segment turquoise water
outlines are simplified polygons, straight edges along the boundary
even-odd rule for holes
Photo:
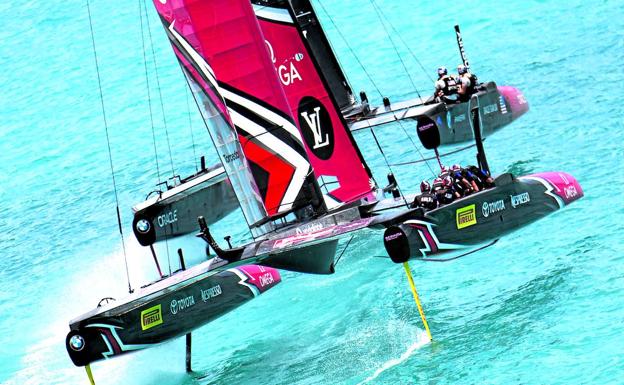
[[[283,284],[247,305],[195,332],[194,376],[184,374],[183,341],[174,341],[157,348],[93,366],[97,384],[412,384],[618,384],[624,382],[624,197],[619,171],[624,165],[624,115],[621,105],[624,53],[624,9],[620,1],[515,1],[506,3],[482,2],[442,2],[431,4],[384,1],[384,12],[432,76],[438,65],[457,66],[459,60],[452,27],[460,23],[468,56],[478,77],[520,87],[532,107],[529,113],[485,143],[492,169],[520,174],[561,169],[575,175],[585,190],[585,198],[560,212],[502,239],[495,247],[448,264],[411,264],[435,341],[423,342],[423,329],[401,268],[376,255],[385,255],[379,233],[354,239],[332,276],[322,277],[285,273]],[[123,297],[126,287],[123,255],[117,230],[115,207],[85,2],[72,0],[61,2],[22,1],[2,4],[0,117],[0,255],[0,382],[11,384],[87,384],[83,369],[72,366],[63,346],[69,320],[94,306],[103,296]],[[142,47],[138,2],[122,7],[103,1],[93,0],[92,9],[112,151],[133,286],[155,274],[146,253],[131,240],[131,208],[160,180],[155,165]],[[153,58],[148,47],[148,61],[161,181],[173,173],[193,173],[198,154],[216,159],[197,112],[188,109],[184,82],[152,6],[148,4],[163,106],[159,102]],[[368,1],[322,2],[381,91],[393,100],[414,96],[413,88]],[[318,12],[355,90],[366,89],[370,99],[379,103],[381,98],[321,8]],[[395,126],[379,132],[391,161],[418,159]],[[366,134],[356,136],[380,183],[384,182],[385,166]],[[411,189],[431,173],[424,166],[395,170],[403,189]],[[432,83],[401,44],[399,49],[418,88],[429,94]],[[234,230],[234,239],[244,237],[245,230],[237,214],[227,217],[218,235]],[[472,155],[464,152],[451,161],[472,162]],[[163,120],[163,109],[171,148],[170,157]]]

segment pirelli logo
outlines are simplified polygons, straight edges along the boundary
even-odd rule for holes
[[[159,304],[141,312],[141,326],[143,331],[147,330],[163,323],[161,305]]]
[[[477,224],[476,215],[475,204],[473,204],[456,210],[456,221],[457,229],[461,229]]]

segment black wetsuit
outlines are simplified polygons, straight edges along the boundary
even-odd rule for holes
[[[442,187],[442,188],[435,191],[436,196],[440,206],[452,203],[455,199],[455,193],[452,188]]]
[[[418,196],[416,196],[411,206],[415,208],[420,207],[426,210],[432,210],[438,207],[438,204],[436,195],[431,193],[425,192]]]

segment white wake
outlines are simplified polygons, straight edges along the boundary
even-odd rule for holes
[[[381,374],[387,370],[404,362],[413,354],[413,352],[424,346],[430,342],[430,339],[425,331],[421,331],[418,335],[418,337],[416,341],[408,347],[406,351],[402,353],[400,357],[388,360],[370,376],[364,380],[356,385],[362,385],[374,380]]]

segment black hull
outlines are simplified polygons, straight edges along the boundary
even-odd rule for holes
[[[515,178],[510,174],[504,174],[496,179],[496,187],[469,196],[437,209],[424,213],[420,210],[415,210],[410,218],[403,218],[387,228],[384,234],[384,244],[389,255],[394,262],[401,263],[411,259],[446,259],[468,254],[476,250],[490,245],[504,235],[544,217],[583,196],[583,192],[577,181],[570,175],[563,173],[544,173]]]
[[[259,266],[241,266],[213,273],[200,265],[194,268],[153,284],[130,297],[125,301],[95,309],[70,323],[70,331],[66,339],[66,347],[70,357],[76,366],[83,366],[93,362],[150,347],[154,345],[185,334],[233,310],[263,292],[271,288],[281,281],[280,275],[276,270]],[[73,337],[82,339],[84,345],[79,350],[70,343]]]
[[[512,122],[528,110],[528,106],[523,96],[517,89],[510,87],[497,87],[493,81],[482,84],[482,90],[473,95],[470,101],[456,104],[438,103],[430,105],[429,109],[416,117],[417,123],[417,133],[424,147],[430,149],[443,145],[457,144],[475,140],[470,112],[472,108],[479,106],[479,116],[481,117],[482,137],[487,137]]]
[[[358,114],[346,117],[352,132],[398,121],[411,119],[416,122],[416,132],[424,147],[430,149],[440,146],[464,143],[475,140],[470,115],[470,109],[478,105],[481,119],[482,136],[487,137],[510,123],[528,111],[528,105],[522,93],[515,88],[507,86],[497,86],[493,81],[482,84],[480,91],[473,95],[471,101],[457,104],[437,103],[424,102],[420,99],[394,103],[387,107],[377,107],[364,115]]]
[[[135,213],[133,223],[134,234],[141,245],[147,246],[164,239],[197,232],[197,216],[203,216],[209,224],[215,223],[239,207],[238,202],[223,169],[219,168],[211,172],[187,181],[181,185],[164,193],[159,197],[153,198],[135,207]],[[137,224],[143,220],[148,222],[148,230],[139,230]]]
[[[338,244],[338,239],[331,239],[331,240],[286,251],[275,255],[271,255],[266,258],[259,261],[262,265],[280,269],[284,269],[292,271],[313,274],[334,274],[334,260]]]

